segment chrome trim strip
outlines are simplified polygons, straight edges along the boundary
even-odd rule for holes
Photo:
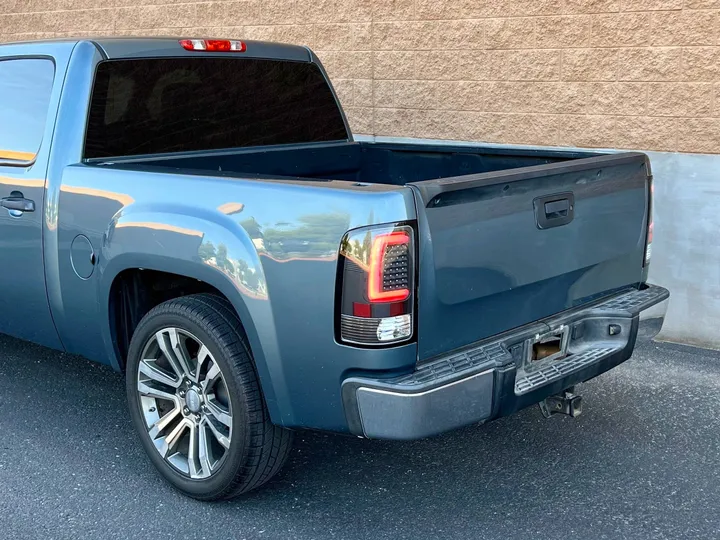
[[[486,375],[494,371],[494,367],[468,377],[462,378],[442,386],[436,387],[423,392],[415,393],[403,393],[360,386],[356,390],[356,392],[364,391],[366,392],[403,397],[420,397],[463,383],[473,380],[475,378]]]

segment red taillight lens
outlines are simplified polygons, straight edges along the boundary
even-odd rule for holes
[[[353,302],[353,316],[357,317],[366,318],[372,318],[372,306],[369,304]]]
[[[349,232],[343,238],[340,250],[338,300],[339,321],[337,333],[340,341],[366,345],[380,345],[406,341],[412,338],[413,330],[414,284],[414,233],[412,227],[405,225],[360,228]]]
[[[379,235],[374,238],[371,253],[367,294],[369,301],[374,303],[385,302],[399,302],[407,299],[410,294],[408,273],[409,265],[409,253],[410,235],[405,231],[398,231]]]
[[[184,39],[179,41],[180,45],[185,49],[191,51],[224,52],[245,52],[247,48],[244,42],[237,40],[225,40],[203,39]]]

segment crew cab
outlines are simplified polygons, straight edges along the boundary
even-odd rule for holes
[[[0,52],[0,332],[103,363],[125,373],[130,415],[145,451],[162,476],[187,495],[206,500],[232,497],[269,481],[287,459],[295,430],[314,429],[376,439],[415,439],[494,419],[539,402],[546,413],[580,413],[580,401],[572,388],[628,360],[639,338],[652,338],[661,328],[669,292],[647,283],[652,237],[652,174],[645,154],[356,140],[319,59],[306,47],[240,40],[107,38],[3,44]]]

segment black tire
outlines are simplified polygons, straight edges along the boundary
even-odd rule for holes
[[[293,432],[272,424],[261,390],[245,332],[231,305],[223,298],[210,294],[197,294],[167,301],[153,308],[141,321],[135,331],[129,348],[126,372],[128,405],[133,424],[151,461],[165,479],[184,494],[200,500],[229,499],[256,488],[268,481],[283,467],[291,449]],[[194,479],[171,466],[158,451],[152,441],[141,408],[141,401],[138,391],[138,372],[143,351],[158,331],[168,327],[175,327],[186,331],[197,337],[206,346],[221,369],[232,409],[232,436],[223,461],[208,478]]]

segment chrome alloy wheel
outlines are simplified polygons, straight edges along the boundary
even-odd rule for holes
[[[145,345],[138,369],[137,382],[141,410],[150,439],[161,456],[179,472],[193,479],[207,478],[219,469],[228,452],[232,435],[232,410],[224,377],[219,366],[206,346],[197,338],[188,332],[178,328],[164,328],[156,333]]]

